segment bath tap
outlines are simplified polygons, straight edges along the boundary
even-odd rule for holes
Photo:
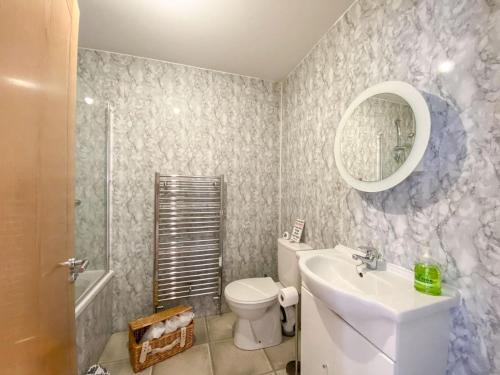
[[[380,257],[380,253],[375,248],[367,246],[359,246],[358,249],[364,251],[366,255],[352,254],[352,258],[355,260],[359,260],[360,261],[368,267],[366,268],[373,270],[377,269],[378,261]]]

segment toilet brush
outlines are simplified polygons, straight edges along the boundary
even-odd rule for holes
[[[286,371],[287,375],[296,375],[300,374],[299,348],[299,329],[300,315],[299,304],[298,302],[295,306],[296,325],[295,326],[295,359],[291,361],[289,361],[286,365]]]
[[[295,360],[287,363],[286,368],[286,373],[289,375],[296,375],[300,373],[300,364],[298,360],[299,352],[298,347],[299,343],[298,339],[298,335],[300,323],[299,304],[300,301],[299,294],[296,288],[292,286],[288,286],[290,287],[282,288],[279,292],[278,299],[281,306],[286,309],[293,306],[295,310]]]

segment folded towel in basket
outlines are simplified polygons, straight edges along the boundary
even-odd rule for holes
[[[165,332],[165,326],[163,322],[156,322],[158,323],[153,323],[147,330],[141,339],[141,342],[143,342],[158,338],[162,336]]]
[[[165,334],[173,332],[180,328],[187,326],[191,322],[194,317],[194,313],[190,311],[176,315],[171,318],[164,321],[158,322],[151,325],[147,330],[139,342],[143,343],[150,340],[158,338]]]

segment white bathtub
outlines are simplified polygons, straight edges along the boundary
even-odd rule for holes
[[[75,282],[75,299],[76,303],[75,310],[75,316],[78,317],[83,310],[90,304],[95,297],[107,284],[111,279],[114,272],[111,270],[106,273],[104,270],[89,270],[79,275],[78,279]]]

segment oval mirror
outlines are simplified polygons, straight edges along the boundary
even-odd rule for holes
[[[401,182],[414,171],[422,159],[429,140],[431,123],[429,110],[426,102],[421,93],[411,85],[403,82],[391,81],[372,86],[360,94],[349,106],[342,118],[335,139],[335,161],[341,176],[350,185],[356,189],[367,192],[377,192],[391,188]]]

